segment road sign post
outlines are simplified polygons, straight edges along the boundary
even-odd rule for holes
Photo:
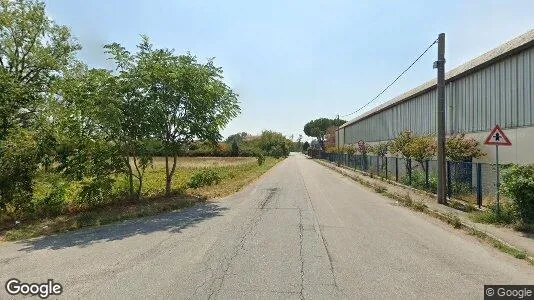
[[[496,165],[496,210],[498,215],[500,212],[500,177],[499,154],[499,146],[511,146],[512,144],[508,138],[504,133],[498,124],[492,129],[492,130],[486,139],[484,144],[491,145],[495,145]]]

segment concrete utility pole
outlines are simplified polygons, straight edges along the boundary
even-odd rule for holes
[[[339,138],[340,140],[339,131],[340,130],[339,125],[336,131],[337,131],[337,148],[339,151],[340,147],[340,142]],[[340,115],[339,117],[339,113],[338,115],[337,113],[336,120],[339,121]]]
[[[438,163],[438,178],[437,195],[438,203],[443,204],[447,204],[446,191],[447,191],[446,182],[446,168],[445,145],[445,34],[440,32],[438,39],[438,58],[434,65],[437,70],[437,106],[438,110],[437,114],[438,126],[437,151]]]

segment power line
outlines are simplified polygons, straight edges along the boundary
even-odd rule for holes
[[[377,99],[385,92],[399,79],[418,61],[421,57],[423,57],[426,52],[428,52],[433,45],[437,43],[438,39],[435,39],[429,46],[401,73],[387,86],[376,96],[371,100],[361,107],[354,111],[348,114],[340,116],[341,118],[346,117],[354,114],[360,111],[364,108],[366,107]]]

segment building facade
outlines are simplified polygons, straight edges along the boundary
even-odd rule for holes
[[[479,141],[482,149],[488,154],[479,160],[483,162],[495,162],[495,147],[482,144],[494,125],[499,124],[513,144],[509,147],[499,147],[499,158],[504,163],[534,163],[534,29],[446,73],[445,99],[446,113],[446,134],[463,132]],[[336,134],[336,143],[340,145],[355,144],[360,140],[371,143],[394,139],[401,131],[408,130],[417,135],[435,135],[437,131],[437,99],[436,80],[432,80],[405,93],[381,105],[342,125]]]

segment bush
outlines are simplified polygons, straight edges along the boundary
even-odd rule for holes
[[[263,154],[262,153],[258,153],[256,156],[258,165],[261,165],[259,166],[263,165],[263,164],[265,160],[265,158]]]
[[[33,187],[34,179],[37,168],[37,144],[33,135],[28,130],[20,129],[10,133],[4,141],[0,141],[0,214],[6,214],[15,217],[23,217],[31,208],[31,201],[33,193]]]
[[[497,207],[496,203],[492,203],[485,211],[481,212],[473,212],[470,217],[476,222],[484,223],[499,224],[513,224],[517,219],[517,215],[515,205],[507,202],[500,203],[499,212],[497,214]]]
[[[218,184],[221,180],[220,176],[216,171],[207,169],[209,170],[205,170],[194,173],[189,182],[187,185],[190,188],[194,188],[194,189],[214,184]]]
[[[235,157],[239,156],[239,147],[236,140],[233,140],[232,144],[231,145],[231,156]]]
[[[67,206],[67,193],[68,183],[59,174],[49,173],[44,173],[39,175],[36,181],[34,189],[33,205],[36,215],[42,217],[51,217],[64,213]]]
[[[425,172],[423,171],[412,171],[412,175],[411,184],[409,178],[408,174],[407,174],[401,178],[401,182],[405,185],[408,185],[418,189],[425,190],[427,190]],[[437,179],[435,175],[431,174],[429,174],[429,190],[435,192],[437,189]]]
[[[502,178],[501,191],[513,200],[519,216],[522,222],[529,224],[534,222],[534,164],[522,166],[513,165],[504,170]]]

